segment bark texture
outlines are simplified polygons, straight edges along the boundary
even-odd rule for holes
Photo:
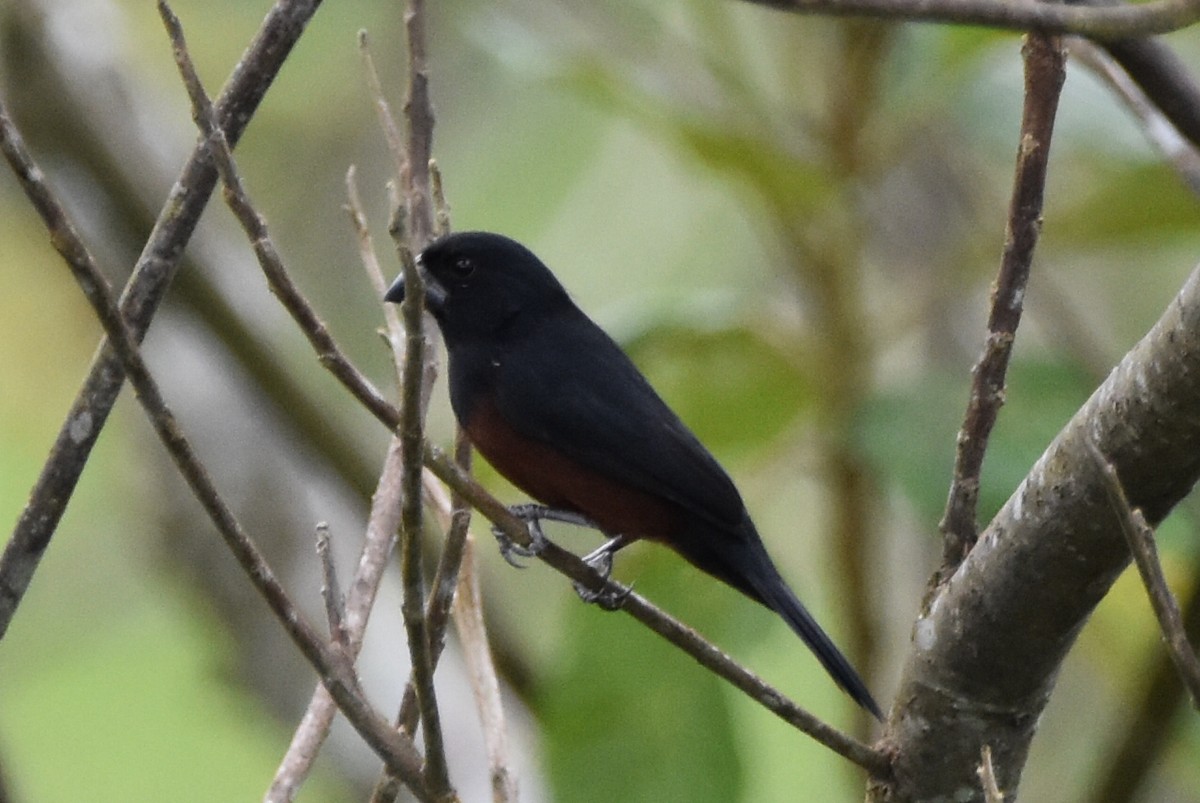
[[[1190,491],[1200,472],[1200,273],[1195,271],[1153,329],[1131,350],[1054,440],[950,579],[934,592],[914,629],[914,644],[884,741],[894,757],[894,779],[871,789],[869,800],[984,800],[976,770],[983,745],[989,745],[1001,790],[1015,793],[1028,749],[1062,661],[1089,615],[1130,560],[1119,520],[1106,497],[1101,471],[1087,445],[1089,438],[1114,465],[1133,507],[1141,509],[1154,526]]]

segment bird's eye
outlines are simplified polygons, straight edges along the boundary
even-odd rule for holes
[[[459,279],[464,279],[471,275],[475,269],[475,264],[469,257],[459,257],[450,265],[450,272],[453,277]]]

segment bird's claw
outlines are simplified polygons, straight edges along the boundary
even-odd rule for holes
[[[516,568],[526,568],[526,564],[521,562],[521,558],[536,558],[545,548],[548,542],[541,528],[539,518],[522,516],[523,511],[519,511],[514,508],[513,512],[517,517],[522,519],[526,524],[530,542],[528,546],[519,545],[500,526],[493,526],[492,531],[498,543],[501,555],[506,562]]]
[[[584,603],[594,604],[607,611],[615,611],[621,608],[633,591],[632,586],[623,586],[605,578],[604,584],[597,590],[590,589],[578,582],[573,582],[573,588]]]
[[[591,589],[578,582],[574,582],[573,586],[580,599],[586,603],[595,604],[604,610],[611,611],[619,609],[632,592],[632,586],[627,587],[611,581],[613,566],[613,548],[623,543],[623,539],[612,539],[600,548],[581,558],[603,578],[603,585],[597,590]]]
[[[529,546],[518,545],[501,527],[495,526],[491,529],[497,540],[502,557],[511,565],[517,568],[527,568],[519,559],[537,557],[549,543],[541,528],[541,520],[560,521],[578,526],[597,527],[589,519],[577,513],[547,507],[537,504],[523,504],[510,507],[510,512],[526,524],[530,539]],[[632,587],[623,586],[610,580],[613,568],[613,553],[629,542],[624,536],[614,536],[599,548],[581,559],[601,575],[602,585],[594,590],[578,582],[572,584],[582,601],[610,611],[620,609],[632,592]]]

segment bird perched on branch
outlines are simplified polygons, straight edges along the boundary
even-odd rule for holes
[[[648,539],[666,544],[697,567],[779,614],[810,648],[830,675],[857,703],[881,720],[882,713],[858,674],[785,583],[767,553],[736,487],[716,460],[664,402],[617,344],[576,306],[550,270],[528,249],[508,238],[492,233],[468,232],[449,235],[429,245],[417,259],[426,283],[425,302],[443,334],[449,358],[449,393],[454,413],[473,445],[501,475],[550,509],[525,507],[526,518],[576,518],[594,524],[610,538],[589,560],[610,567],[612,553],[635,540]],[[386,294],[387,301],[402,302],[405,291],[402,275]]]

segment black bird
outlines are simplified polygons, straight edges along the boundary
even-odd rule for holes
[[[531,251],[507,237],[482,231],[451,234],[430,244],[418,258],[426,284],[426,304],[441,329],[449,356],[449,392],[454,413],[476,449],[507,479],[546,506],[587,518],[612,538],[597,554],[603,559],[633,540],[644,538],[662,542],[701,569],[779,614],[810,648],[834,680],[861,706],[882,720],[882,712],[858,674],[785,583],[769,557],[735,485],[715,459],[663,401],[617,344],[576,306],[553,274]],[[403,275],[385,294],[390,302],[404,299]]]

